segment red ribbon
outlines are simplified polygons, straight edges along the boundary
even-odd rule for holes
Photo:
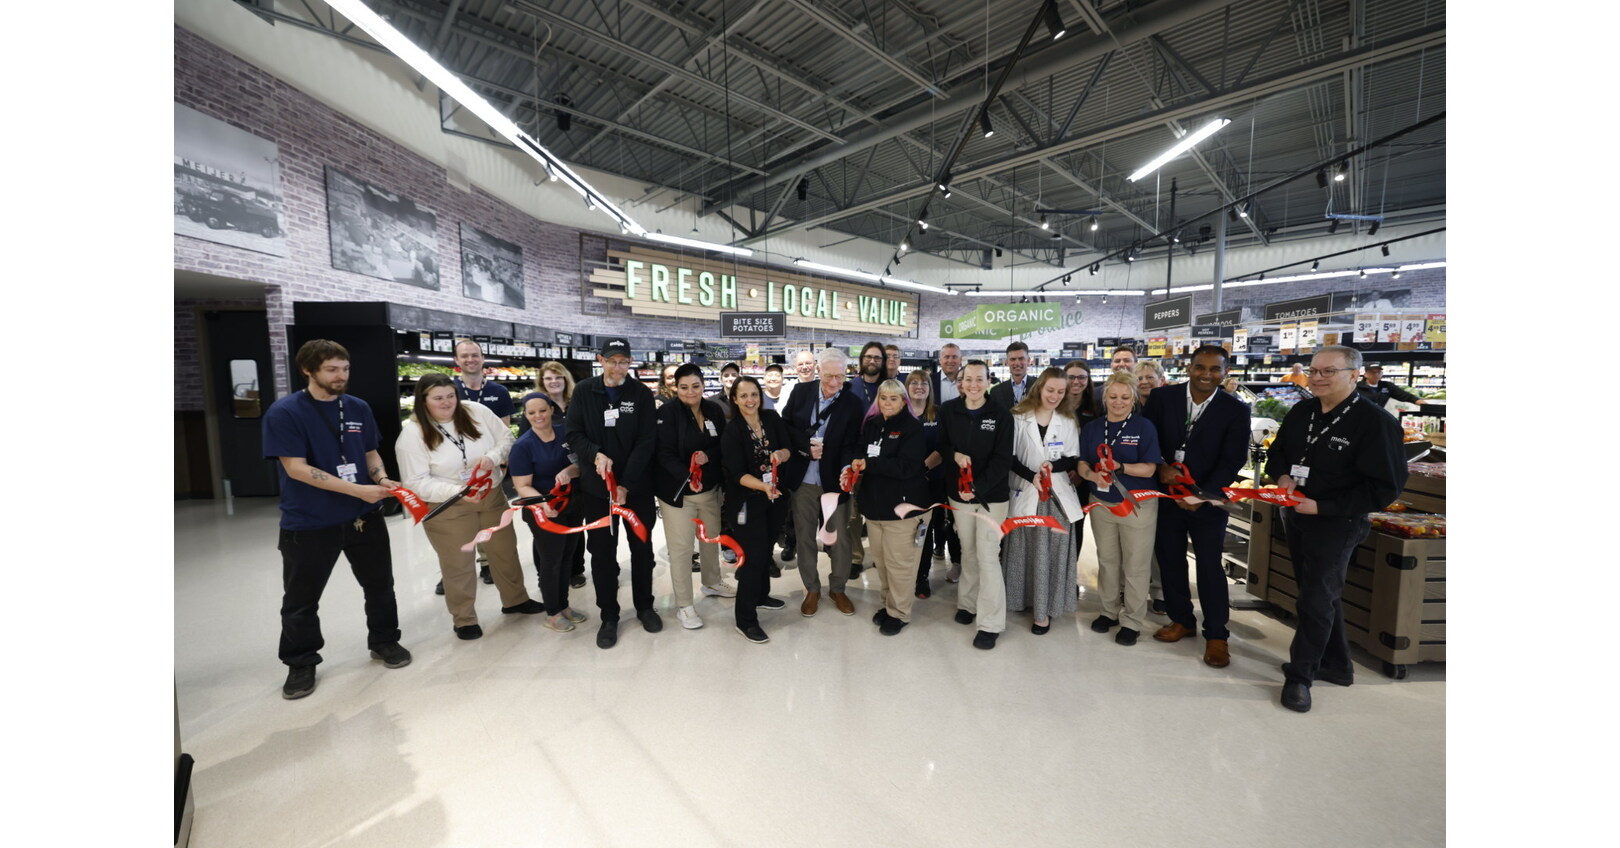
[[[702,488],[703,466],[697,462],[697,455],[695,451],[689,463],[689,487],[692,492],[701,492]]]
[[[861,475],[860,471],[849,465],[843,469],[840,475],[840,487],[844,492],[853,493],[858,485]]]
[[[429,511],[427,504],[414,492],[402,486],[389,490],[390,494],[400,502],[404,508],[414,519],[413,523],[419,524]]]
[[[1278,487],[1227,487],[1222,490],[1233,502],[1248,499],[1262,500],[1280,506],[1295,506],[1302,502],[1299,496],[1292,490],[1285,489]]]
[[[984,522],[995,530],[998,536],[1003,536],[1015,529],[1023,527],[1045,527],[1056,532],[1068,534],[1068,527],[1054,516],[1025,515],[1009,517],[998,525],[983,509],[974,511],[964,511],[968,515]],[[964,512],[945,502],[941,502],[924,507],[906,503],[897,505],[895,511],[898,517],[903,518],[941,508],[955,512]]]
[[[735,568],[739,569],[744,565],[746,558],[742,548],[731,536],[724,534],[717,537],[711,537],[707,535],[705,525],[701,519],[693,518],[692,520],[697,526],[697,537],[702,543],[717,544],[722,545],[732,550],[736,557]]]
[[[1049,468],[1046,466],[1042,466],[1038,473],[1037,479],[1038,487],[1038,498],[1040,502],[1046,502],[1051,499],[1053,492],[1053,483]]]
[[[1002,524],[1000,528],[1003,535],[1022,527],[1044,527],[1066,535],[1069,531],[1067,527],[1054,516],[1026,515],[1007,518]]]
[[[781,479],[779,469],[779,460],[773,450],[770,459],[771,487],[780,489]]]
[[[627,524],[640,541],[648,542],[648,530],[639,518],[632,510],[613,502],[618,488],[613,472],[609,470],[604,476],[607,489],[610,508],[610,515],[617,515]]]
[[[958,489],[959,499],[966,503],[974,499],[974,479],[971,464],[964,467],[959,465],[958,474]]]
[[[549,532],[560,534],[582,533],[591,530],[606,528],[611,525],[611,516],[605,516],[577,527],[558,524],[547,517],[536,504],[518,507],[511,507],[504,511],[498,525],[480,530],[471,541],[460,547],[461,551],[473,551],[477,545],[485,542],[492,538],[495,533],[510,526],[516,513],[526,509],[530,511],[539,527]]]

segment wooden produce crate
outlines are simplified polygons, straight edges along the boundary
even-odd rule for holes
[[[1256,500],[1253,505],[1249,554],[1248,592],[1279,608],[1292,616],[1297,614],[1296,603],[1298,591],[1291,557],[1278,508]],[[1375,552],[1370,534],[1368,540],[1357,548],[1348,569],[1342,600],[1346,631],[1351,641],[1361,645],[1367,640],[1371,623]]]

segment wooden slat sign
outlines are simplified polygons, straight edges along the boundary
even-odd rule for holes
[[[718,321],[722,312],[783,312],[790,327],[890,335],[908,334],[917,328],[917,296],[885,288],[823,279],[780,269],[734,264],[662,251],[638,248],[629,251],[609,250],[610,267],[594,269],[587,280],[594,296],[618,300],[635,314],[702,321]]]

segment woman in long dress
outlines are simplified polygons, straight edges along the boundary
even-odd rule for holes
[[[1014,428],[1012,472],[1009,477],[1012,493],[1008,517],[1029,515],[1052,516],[1066,529],[1082,516],[1081,503],[1067,472],[1079,465],[1079,426],[1067,400],[1067,385],[1063,371],[1047,367],[1013,410]],[[1049,631],[1053,615],[1077,611],[1076,536],[1043,527],[1026,527],[1013,530],[1006,542],[1007,610],[1033,612],[1032,632],[1039,636]],[[1039,499],[1044,480],[1049,482],[1051,495],[1047,501]]]

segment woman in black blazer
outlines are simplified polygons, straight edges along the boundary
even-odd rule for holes
[[[717,533],[721,515],[719,487],[721,483],[720,444],[726,423],[719,404],[703,398],[704,381],[700,366],[688,363],[675,370],[676,396],[657,410],[654,487],[662,518],[670,575],[680,624],[687,629],[698,629],[704,625],[695,608],[689,564],[697,541],[694,518],[702,520],[710,533]],[[704,543],[697,550],[701,565],[703,596],[734,597],[737,589],[722,576],[716,544]],[[691,470],[695,462],[701,479],[694,482]]]
[[[862,426],[859,452],[850,467],[861,474],[856,499],[862,516],[866,519],[869,546],[879,574],[884,605],[872,618],[884,635],[895,635],[910,622],[919,556],[915,546],[923,517],[915,514],[900,519],[895,507],[907,503],[922,507],[929,505],[925,461],[929,451],[923,427],[910,412],[905,387],[897,380],[887,380],[878,387],[876,401]]]
[[[791,459],[787,429],[777,412],[763,408],[763,392],[756,378],[744,376],[734,382],[729,393],[734,415],[721,439],[725,492],[723,511],[724,527],[743,549],[743,559],[737,570],[738,585],[735,612],[736,630],[750,641],[759,644],[770,641],[757,620],[757,608],[780,610],[786,602],[768,596],[773,543],[787,518],[789,500],[772,473],[772,458],[780,465]]]

